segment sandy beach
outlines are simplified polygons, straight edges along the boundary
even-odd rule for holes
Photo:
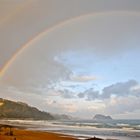
[[[50,132],[42,131],[28,130],[23,128],[19,128],[8,125],[4,125],[0,127],[0,140],[77,140],[79,139],[73,136],[61,134]],[[95,138],[90,138],[87,140],[103,140],[98,138],[97,138],[93,137]],[[82,138],[85,139],[87,138]]]
[[[45,132],[35,131],[19,129],[13,129],[12,132],[13,130],[13,135],[11,136],[7,134],[6,133],[10,130],[5,129],[4,131],[1,131],[0,136],[0,140],[76,140],[76,138],[72,138],[68,136],[59,134]]]
[[[47,140],[45,139],[50,140],[76,140],[76,138],[73,138],[69,136],[61,134],[59,134],[48,132],[35,131],[29,130],[24,129],[12,128],[11,129],[12,134],[10,134],[10,128],[6,127],[8,128],[3,128],[2,126],[0,133],[0,140]]]

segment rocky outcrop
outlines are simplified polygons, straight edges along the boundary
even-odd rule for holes
[[[99,114],[96,114],[93,118],[94,120],[101,121],[114,120],[110,117],[112,116],[107,116]]]

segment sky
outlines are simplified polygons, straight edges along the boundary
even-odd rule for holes
[[[54,113],[68,114],[76,117],[91,118],[96,114],[101,114],[110,115],[114,118],[131,119],[140,119],[140,67],[139,63],[140,57],[140,42],[139,38],[140,34],[140,0],[124,0],[123,2],[120,0],[109,0],[105,1],[91,0],[83,1],[85,0],[50,0],[11,0],[1,0],[0,3],[0,84],[0,97],[12,100],[25,102],[42,110]]]

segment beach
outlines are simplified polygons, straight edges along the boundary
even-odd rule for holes
[[[115,128],[113,125],[114,128],[107,128],[108,124],[105,128],[105,123],[104,125],[100,122],[99,124],[92,121],[75,121],[49,121],[41,120],[37,121],[33,120],[1,120],[0,123],[0,140],[47,140],[45,139],[52,140],[88,140],[86,139],[94,140],[98,140],[97,138],[99,138],[102,140],[139,140],[140,136],[140,131],[138,130],[129,130],[130,125],[129,124],[127,128],[124,129],[124,125],[126,127],[126,124],[124,124],[123,123],[123,128],[120,127],[120,123],[119,128]],[[134,127],[134,123],[137,123],[134,121],[130,122],[133,124],[132,126]],[[114,122],[113,120],[112,125]],[[11,128],[11,133],[10,131]]]
[[[19,128],[21,129],[16,128],[12,128],[12,126],[3,126],[2,128],[1,126],[0,133],[0,140],[78,140],[78,138],[68,135],[61,134],[50,132],[36,131],[23,129]],[[101,140],[103,139],[97,138],[93,137],[95,138],[82,138],[85,140]]]
[[[9,131],[8,128],[4,130],[0,133],[0,140],[76,140],[76,138],[73,138],[69,136],[60,134],[53,133],[47,132],[33,131],[29,130],[19,129],[14,128],[12,131],[13,131],[13,135],[11,135],[5,134]]]

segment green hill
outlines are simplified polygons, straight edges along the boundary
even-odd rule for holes
[[[24,103],[20,102],[16,102],[8,100],[2,99],[0,97],[0,119],[28,119],[43,120],[51,120],[55,118],[49,113],[41,111],[34,107],[32,107]]]

